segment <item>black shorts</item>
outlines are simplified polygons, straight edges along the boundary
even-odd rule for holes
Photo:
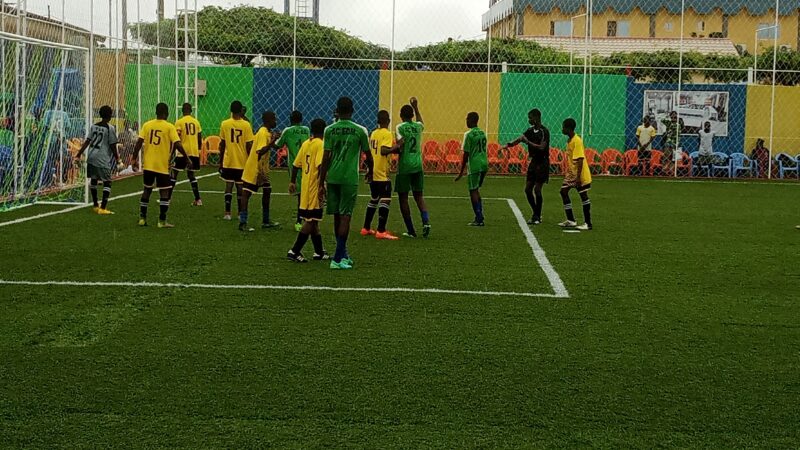
[[[248,191],[252,193],[257,193],[260,188],[267,189],[271,189],[271,184],[268,176],[265,180],[259,180],[260,184],[253,184],[243,181],[242,182],[242,189]]]
[[[299,217],[306,221],[321,221],[323,217],[323,208],[317,209],[310,209],[312,210],[304,209],[299,209]]]
[[[185,171],[187,166],[187,162],[186,158],[182,156],[177,156],[174,161],[174,169],[178,171]],[[200,158],[196,156],[190,156],[189,159],[192,163],[192,167],[191,171],[196,171],[200,169]]]
[[[540,163],[531,161],[528,167],[527,174],[526,178],[527,182],[536,183],[548,183],[549,181],[550,169],[549,162]]]
[[[391,199],[392,195],[392,185],[391,181],[372,181],[370,185],[371,198],[376,199]]]
[[[171,188],[172,184],[170,175],[146,170],[143,170],[143,181],[144,187],[151,188],[155,187],[160,188]]]
[[[223,181],[236,183],[241,185],[242,181],[243,169],[231,169],[223,167],[220,171],[220,176]]]

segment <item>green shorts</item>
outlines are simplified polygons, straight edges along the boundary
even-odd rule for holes
[[[487,174],[484,170],[483,172],[473,173],[468,175],[467,179],[468,183],[468,189],[471,191],[479,189],[482,185]]]
[[[327,191],[327,199],[326,212],[330,215],[343,215],[352,216],[354,211],[357,197],[358,185],[328,184]]]
[[[424,175],[422,171],[414,173],[406,174],[397,174],[395,185],[395,192],[398,193],[419,192],[423,192],[424,188]]]

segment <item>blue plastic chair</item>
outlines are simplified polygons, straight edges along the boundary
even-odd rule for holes
[[[784,178],[785,172],[795,173],[800,178],[800,158],[791,156],[785,153],[780,153],[775,156],[775,161],[778,168],[778,174],[780,178]]]
[[[744,171],[748,172],[748,176],[751,177],[753,176],[755,167],[755,162],[753,161],[743,153],[732,153],[730,156],[731,172],[730,177],[738,177],[739,173]]]
[[[692,167],[690,176],[694,177],[696,173],[700,170],[700,168],[698,164],[699,153],[698,151],[694,151],[689,154],[689,156],[692,161]]]
[[[723,171],[727,172],[729,179],[732,175],[731,162],[729,155],[721,152],[714,152],[715,161],[712,165],[712,173],[715,174],[719,171]]]

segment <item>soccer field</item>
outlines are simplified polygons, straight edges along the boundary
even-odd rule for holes
[[[0,447],[343,447],[525,447],[548,446],[649,447],[797,447],[800,443],[800,289],[797,183],[681,182],[652,179],[597,178],[592,193],[594,231],[566,234],[554,224],[564,219],[556,179],[545,188],[544,224],[530,229],[524,222],[530,214],[519,178],[488,178],[483,190],[487,227],[471,228],[472,213],[465,185],[443,176],[425,179],[433,231],[430,239],[379,241],[358,235],[367,199],[359,199],[349,248],[356,265],[353,271],[330,271],[325,263],[293,264],[284,258],[296,235],[291,224],[295,199],[281,194],[273,196],[273,219],[285,224],[281,229],[242,233],[222,218],[222,183],[208,170],[200,181],[205,207],[190,208],[192,195],[185,183],[176,188],[170,211],[171,230],[136,227],[141,177],[114,182],[113,216],[96,216],[87,208],[26,220],[66,209],[58,206],[33,206],[0,215]],[[396,200],[389,221],[391,231],[403,232]],[[260,222],[260,200],[251,199],[250,222]],[[322,227],[327,248],[334,248],[330,219]],[[285,191],[286,173],[273,174],[275,191]],[[149,205],[152,225],[158,210],[155,195]]]

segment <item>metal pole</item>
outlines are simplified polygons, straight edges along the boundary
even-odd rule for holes
[[[194,82],[193,84],[195,113],[197,118],[199,115],[199,109],[197,87],[197,81],[199,78],[199,71],[198,64],[199,66],[198,55],[198,38],[199,40],[198,31],[199,30],[198,23],[198,19],[197,0],[193,0],[194,22],[193,28],[194,34],[193,46],[194,68]]]
[[[583,17],[587,15],[584,13],[571,17],[570,22],[570,74],[574,73],[573,72],[574,48],[574,20]]]
[[[179,27],[180,15],[178,5],[179,0],[175,0],[175,16],[173,21],[175,38],[174,55],[174,65],[175,69],[174,84],[175,100],[174,105],[175,107],[171,109],[175,115],[176,120],[180,118],[180,112],[178,111],[179,97],[180,99],[179,88],[179,48],[178,42],[179,36]]]
[[[678,85],[676,103],[674,106],[677,116],[677,120],[675,146],[673,158],[673,167],[674,177],[677,177],[678,173],[678,166],[676,157],[682,158],[680,142],[680,137],[682,133],[680,107],[680,101],[682,90],[683,62],[684,52],[685,10],[685,0],[681,0],[681,16],[679,56]]]
[[[58,100],[58,105],[57,110],[61,112],[59,120],[60,125],[59,134],[59,170],[58,181],[59,185],[63,185],[64,175],[64,152],[66,144],[66,124],[64,121],[64,81],[67,62],[67,50],[63,49],[61,51],[62,60],[61,63],[61,71],[59,79]],[[61,35],[61,43],[65,44],[66,34],[65,0],[62,0]]]
[[[585,128],[587,93],[587,68],[588,70],[587,62],[589,50],[589,38],[588,34],[589,24],[589,9],[590,5],[589,0],[585,0],[585,5],[586,15],[585,19],[584,40],[584,60],[582,90],[581,117],[581,137],[584,137]]]
[[[396,0],[392,0],[392,15],[391,38],[391,49],[390,72],[390,91],[389,110],[390,118],[394,112],[394,83],[395,49],[396,23]]]
[[[588,18],[589,28],[587,32],[588,37],[589,47],[587,54],[589,72],[588,83],[589,87],[588,100],[588,135],[591,136],[593,127],[593,58],[591,48],[592,50],[593,38],[593,0],[589,0],[590,9]],[[583,136],[585,141],[586,136]]]
[[[771,102],[769,140],[770,138],[768,171],[768,178],[771,179],[772,165],[772,156],[774,149],[774,131],[775,107],[777,76],[777,54],[778,42],[779,20],[779,12],[780,0],[775,0],[775,28],[773,42],[773,58],[772,79]]]
[[[90,107],[90,112],[87,124],[90,124],[93,115],[94,99],[93,95],[94,79],[94,63],[95,59],[94,42],[95,37],[94,34],[94,0],[90,0],[90,31],[89,54],[90,61],[89,62],[89,74],[87,78],[90,80],[89,88],[87,95],[90,101],[89,105]],[[87,133],[88,131],[88,125],[87,127]]]
[[[188,104],[189,98],[189,28],[189,20],[188,16],[189,12],[188,4],[188,0],[184,0],[184,102]],[[176,103],[176,113],[178,106]]]
[[[297,64],[296,60],[297,50],[297,10],[296,8],[293,20],[293,42],[292,65],[292,111],[296,110],[296,90]]]
[[[160,84],[161,86],[160,69],[161,64],[160,57],[160,17],[163,16],[163,8],[160,7],[164,4],[159,2],[159,9],[157,10],[156,35],[156,70],[157,98],[157,102],[160,103],[161,101],[161,97]]]
[[[490,90],[492,51],[492,37],[491,33],[492,29],[492,25],[490,23],[488,30],[488,48],[487,67],[486,90],[486,98],[485,123],[485,132],[488,138],[490,131],[489,125],[490,123],[489,119],[490,103]]]
[[[137,8],[137,35],[138,39],[137,48],[137,130],[136,128],[137,133],[141,129],[143,116],[142,115],[142,64],[141,51],[142,47],[141,26],[141,21],[140,6],[141,0],[136,0]],[[137,156],[137,161],[140,167],[132,168],[138,172],[141,167],[141,159],[142,155],[141,150]]]

